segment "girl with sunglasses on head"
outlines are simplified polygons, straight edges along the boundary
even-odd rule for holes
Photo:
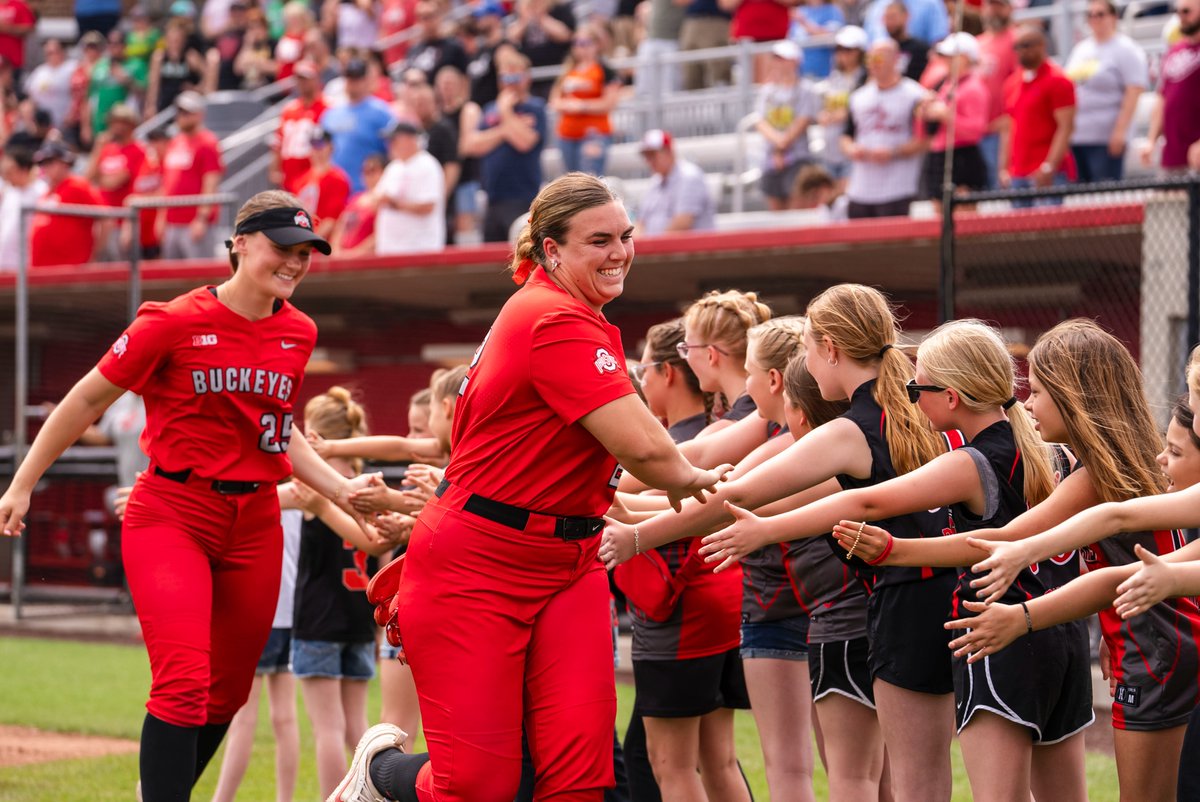
[[[868,486],[914,470],[945,450],[945,438],[932,431],[925,416],[908,401],[903,386],[914,375],[911,361],[894,346],[899,334],[896,319],[883,293],[863,285],[841,284],[824,291],[809,304],[804,339],[806,363],[826,399],[851,399],[848,413],[816,429],[761,466],[718,487],[715,500],[770,512],[786,511],[846,487]],[[948,800],[952,786],[949,752],[953,731],[951,660],[938,654],[947,642],[939,621],[955,581],[951,571],[883,571],[875,583],[869,609],[873,692],[889,755],[893,788],[898,799]],[[709,500],[703,508],[686,502],[681,514],[663,514],[636,526],[615,523],[608,526],[600,557],[612,566],[642,550],[730,523],[731,513]],[[911,537],[937,537],[950,525],[945,509],[894,518],[894,525]],[[919,614],[936,607],[938,617]]]
[[[921,543],[893,540],[886,533],[865,526],[858,553],[872,560],[891,547],[881,561],[889,565],[971,565],[978,576],[969,583],[982,601],[998,602],[1015,582],[1023,584],[1027,566],[1052,567],[1058,575],[1077,573],[1076,548],[1090,569],[1137,562],[1137,546],[1160,555],[1176,551],[1183,543],[1167,526],[1187,521],[1183,514],[1163,521],[1157,516],[1124,520],[1114,527],[1115,513],[1144,507],[1187,509],[1188,492],[1161,499],[1137,499],[1160,494],[1165,487],[1155,456],[1158,439],[1142,389],[1141,374],[1125,346],[1090,320],[1069,320],[1042,334],[1029,355],[1029,399],[1025,402],[1043,440],[1067,445],[1079,461],[1046,501],[1003,527]],[[1179,599],[1159,604],[1147,615],[1123,622],[1112,608],[1100,612],[1101,627],[1118,685],[1111,714],[1122,800],[1172,800],[1184,726],[1195,704],[1200,663],[1193,634],[1200,629],[1200,612],[1192,599]],[[857,540],[858,523],[846,521],[834,531],[845,548]],[[1039,576],[1047,590],[1062,584]],[[1025,620],[1027,633],[1033,635],[1032,616]],[[1129,534],[1104,536],[1119,530]]]
[[[787,537],[814,537],[831,530],[842,518],[877,520],[944,506],[951,510],[949,531],[1004,525],[1051,495],[1053,476],[1049,450],[1037,436],[1027,414],[1014,400],[1015,367],[1005,344],[995,330],[974,320],[946,323],[927,338],[918,349],[915,377],[907,386],[909,397],[939,430],[961,432],[967,443],[903,476],[868,487],[846,491],[794,511],[764,519],[735,508],[736,524],[705,539],[701,552],[725,566],[748,551]],[[1087,636],[1083,626],[1065,626],[1031,641],[1026,647],[980,667],[957,661],[954,676],[958,730],[975,799],[1000,800],[1027,798],[1032,787],[1039,798],[1086,800],[1082,729],[1092,722]],[[1054,588],[1055,565],[1027,568],[1012,591],[1014,599],[1027,600]],[[947,603],[957,612],[965,599],[973,598],[970,572],[961,573],[952,597],[925,609],[927,621],[939,630]]]
[[[633,718],[625,740],[625,757],[633,799],[704,800],[749,800],[737,763],[734,744],[733,711],[750,707],[738,647],[740,576],[722,577],[707,571],[697,553],[698,539],[681,540],[644,554],[619,567],[614,578],[619,588],[627,591],[633,626],[632,653],[636,694]],[[674,347],[685,339],[682,319],[651,326],[640,364],[629,366],[653,415],[666,423],[668,433],[676,443],[686,442],[709,424],[709,401],[695,376]],[[652,765],[653,775],[644,776]]]

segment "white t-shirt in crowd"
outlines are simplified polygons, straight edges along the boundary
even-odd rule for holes
[[[848,131],[856,145],[869,149],[896,148],[910,141],[914,134],[914,111],[927,92],[917,82],[904,78],[887,90],[880,90],[873,80],[851,93],[849,103],[852,124]],[[885,163],[858,161],[851,162],[847,194],[851,201],[862,204],[880,204],[916,197],[923,155],[919,153],[909,157],[893,159]]]
[[[62,128],[64,119],[71,104],[71,79],[77,67],[75,60],[67,60],[55,67],[43,62],[31,71],[25,81],[26,92],[35,103],[49,112],[55,128]]]
[[[375,227],[377,255],[437,251],[444,249],[446,239],[445,228],[444,176],[441,166],[433,156],[423,150],[405,161],[397,159],[389,163],[382,174],[376,191],[380,196],[403,202],[421,204],[433,202],[435,207],[428,214],[418,215],[398,210],[381,203],[378,210]]]
[[[1146,53],[1129,36],[1118,34],[1102,44],[1091,38],[1079,42],[1071,52],[1065,71],[1076,87],[1076,113],[1071,143],[1081,145],[1107,144],[1112,134],[1126,89],[1132,85],[1145,89],[1149,84]]]
[[[17,272],[19,257],[19,220],[21,207],[36,204],[48,191],[48,186],[41,178],[32,180],[24,189],[19,189],[7,183],[0,183],[0,272]],[[32,218],[32,214],[27,220],[27,237]]]

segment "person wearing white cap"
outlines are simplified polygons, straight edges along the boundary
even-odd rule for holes
[[[850,218],[907,216],[910,204],[917,194],[923,153],[926,148],[924,129],[915,118],[918,107],[926,98],[926,91],[916,82],[902,76],[898,68],[899,50],[894,40],[884,39],[873,44],[868,54],[867,63],[871,81],[851,94],[849,102],[849,121],[842,137],[842,149],[851,163],[847,192]]]
[[[823,166],[838,182],[839,194],[844,191],[846,177],[849,171],[849,160],[841,149],[841,139],[848,119],[850,94],[863,85],[866,79],[865,52],[868,44],[865,32],[857,26],[848,25],[840,29],[836,35],[832,70],[829,76],[817,85],[816,90],[821,100],[821,108],[817,115],[817,121],[822,128],[824,147],[820,155]]]
[[[792,185],[799,170],[811,160],[808,142],[808,128],[817,115],[819,100],[810,83],[799,78],[798,71],[801,54],[800,48],[793,41],[783,40],[773,45],[767,80],[760,89],[756,109],[759,119],[756,128],[765,141],[765,160],[763,166],[762,189],[770,209],[776,211],[788,208]]]
[[[714,227],[715,203],[706,186],[703,172],[698,166],[675,155],[671,133],[660,129],[652,129],[645,132],[641,141],[641,153],[654,174],[651,185],[641,199],[638,209],[636,235],[652,235],[693,230],[710,230]]]
[[[955,32],[936,46],[936,52],[949,60],[947,77],[936,90],[936,97],[922,107],[921,115],[931,139],[929,152],[926,156],[922,178],[922,197],[933,199],[936,208],[940,203],[950,125],[953,121],[953,148],[951,181],[955,188],[986,189],[989,184],[988,169],[978,143],[988,131],[990,100],[987,87],[977,73],[980,55],[975,37],[965,32]]]
[[[1110,0],[1090,0],[1086,16],[1093,35],[1081,41],[1072,49],[1065,68],[1065,75],[1075,83],[1077,109],[1071,144],[1081,183],[1122,179],[1127,139],[1139,98],[1149,83],[1146,52],[1128,36],[1118,31],[1120,20],[1117,6]]]

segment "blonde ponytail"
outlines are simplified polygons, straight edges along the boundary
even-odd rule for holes
[[[336,440],[365,436],[368,432],[365,409],[353,399],[350,390],[340,386],[333,386],[324,393],[309,400],[305,406],[304,413],[306,426],[325,439]],[[356,473],[361,471],[362,461],[357,459],[352,462]]]

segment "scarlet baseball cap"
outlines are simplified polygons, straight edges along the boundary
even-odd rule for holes
[[[327,241],[315,232],[311,218],[304,209],[297,207],[279,207],[266,210],[250,216],[237,226],[234,234],[243,234],[261,232],[278,245],[288,247],[303,243],[312,243],[313,247],[325,255],[331,255],[331,246]],[[227,245],[232,246],[231,241],[227,241]]]
[[[667,150],[671,150],[672,146],[672,137],[670,133],[661,129],[650,129],[645,132],[640,143],[640,151],[644,153],[650,151]]]

